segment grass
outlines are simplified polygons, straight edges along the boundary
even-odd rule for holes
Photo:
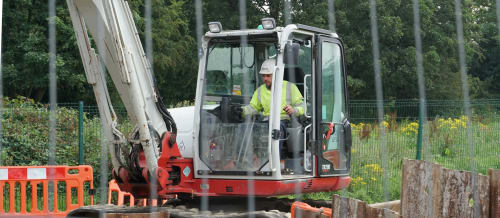
[[[387,168],[383,169],[382,158],[382,141],[379,133],[380,127],[375,123],[353,123],[353,142],[350,174],[352,181],[349,187],[345,190],[337,191],[338,194],[363,200],[369,203],[381,202],[385,201],[384,182],[387,181],[387,200],[393,200],[400,199],[401,190],[402,162],[403,158],[416,159],[416,150],[418,127],[418,123],[414,121],[397,121],[387,117],[383,124],[386,128],[387,154]],[[500,169],[500,150],[498,146],[500,139],[500,116],[495,114],[484,116],[472,116],[471,125],[474,153],[470,148],[467,135],[467,117],[450,118],[438,117],[428,122],[428,150],[422,149],[423,159],[443,165],[447,168],[461,170],[472,170],[472,164],[474,159],[478,173],[486,175],[488,168]],[[321,199],[331,199],[331,193],[314,193],[305,195],[306,198]],[[425,156],[427,150],[429,155]],[[386,178],[383,173],[387,173]]]

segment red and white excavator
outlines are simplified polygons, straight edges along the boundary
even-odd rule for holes
[[[343,43],[335,32],[299,24],[291,24],[284,27],[277,27],[273,18],[262,18],[262,29],[224,30],[219,22],[209,22],[209,31],[202,38],[202,53],[199,63],[195,105],[190,107],[166,109],[144,51],[127,2],[123,0],[67,0],[68,5],[88,82],[93,86],[102,121],[106,143],[111,154],[114,178],[118,181],[120,188],[138,197],[148,197],[151,193],[150,183],[155,182],[158,196],[270,196],[339,190],[349,185],[351,130],[348,119],[346,78]],[[271,107],[269,116],[249,116],[241,118],[238,108],[248,105],[253,93],[263,82],[258,73],[262,64],[268,58],[276,59],[271,90]],[[302,95],[305,112],[301,117],[291,117],[285,133],[280,132],[280,119],[283,85],[284,80],[295,83]],[[105,70],[109,74],[126,108],[129,120],[135,125],[135,129],[126,137],[117,128],[117,119],[111,103],[106,84]],[[280,156],[279,147],[280,140],[286,151]],[[249,182],[253,184],[253,190],[249,189]]]

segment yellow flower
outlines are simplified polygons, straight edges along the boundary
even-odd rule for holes
[[[383,169],[379,166],[381,165],[375,164],[369,164],[365,165],[365,168],[372,169],[370,170],[377,173],[382,172],[383,172]]]
[[[405,135],[410,135],[418,133],[418,129],[419,125],[417,122],[412,122],[408,124],[404,126],[403,125],[402,131],[407,134]]]
[[[356,124],[352,123],[351,124],[351,128],[354,130],[358,130],[356,131],[362,130],[365,124],[363,123]]]
[[[468,120],[468,119],[469,118],[464,115],[463,114],[460,118],[460,120],[461,120],[465,122]]]
[[[362,180],[363,182],[363,178],[358,176],[359,177],[355,177],[351,178],[352,183],[355,185],[359,183],[363,183]]]
[[[382,123],[386,129],[387,128],[389,127],[389,123],[387,121],[383,121]]]
[[[369,178],[373,181],[376,181],[376,178],[374,177]]]

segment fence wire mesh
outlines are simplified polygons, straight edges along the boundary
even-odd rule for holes
[[[369,0],[369,6],[371,34],[372,49],[376,96],[377,101],[351,101],[348,110],[353,130],[353,143],[350,175],[352,179],[351,185],[342,194],[370,202],[378,202],[399,199],[401,190],[402,158],[416,158],[418,151],[417,140],[424,140],[424,160],[435,162],[452,169],[465,170],[486,174],[488,168],[500,168],[500,150],[498,146],[500,139],[500,100],[470,100],[466,55],[463,20],[462,13],[462,1],[456,0],[454,10],[456,17],[455,25],[456,35],[451,36],[458,38],[458,67],[461,74],[461,86],[463,100],[426,100],[422,50],[420,16],[419,1],[413,1],[415,44],[420,100],[394,101],[383,100],[383,70],[381,64],[381,55],[384,51],[379,44],[379,27],[377,23],[381,20],[377,12],[383,14],[384,5],[380,5],[378,1]],[[78,103],[57,103],[56,54],[56,34],[55,29],[56,1],[50,0],[49,4],[49,39],[49,105],[38,104],[26,99],[12,99],[0,102],[0,164],[5,165],[17,165],[78,164],[78,119],[83,115],[83,138],[85,163],[102,170],[96,173],[96,185],[101,187],[101,201],[105,202],[106,181],[110,180],[110,165],[107,160],[105,144],[98,107],[94,106],[84,106],[83,114],[78,113]],[[153,62],[152,35],[152,1],[147,0],[144,9],[146,35],[145,44],[146,54],[151,66]],[[297,7],[299,1],[286,0],[281,2],[279,14],[284,24],[293,23],[300,11]],[[196,38],[199,52],[198,59],[202,53],[201,37],[203,30],[203,4],[202,0],[194,0],[195,8]],[[328,0],[328,30],[336,30],[336,18],[342,18],[345,14],[335,15],[336,7],[344,5],[347,9],[348,3],[336,4],[334,0]],[[123,107],[115,107],[119,122],[118,129],[126,134],[133,130],[133,124],[128,121],[127,113]],[[239,1],[240,28],[245,29],[250,22],[245,1]],[[500,35],[500,1],[496,0],[497,29]],[[3,99],[3,77],[0,57],[0,99]],[[423,124],[424,134],[419,136],[419,118],[423,115],[424,120]],[[203,209],[208,207],[208,199],[203,199]],[[3,0],[0,0],[0,24]],[[249,183],[249,190],[255,190],[253,184]],[[242,37],[241,41],[245,44],[247,40]],[[490,3],[486,10],[494,6]],[[270,11],[267,5],[263,10]],[[326,198],[332,197],[327,193]]]
[[[419,102],[415,101],[383,101],[385,114],[382,125],[386,128],[387,154],[388,167],[383,169],[381,159],[382,153],[377,114],[377,101],[351,101],[349,105],[349,115],[352,121],[353,139],[351,170],[352,183],[344,194],[370,202],[379,202],[384,200],[383,181],[383,172],[388,174],[390,200],[399,199],[401,190],[402,159],[407,158],[412,159],[416,158]],[[1,140],[4,147],[2,155],[5,165],[43,165],[48,164],[50,106],[26,102],[9,101],[5,104],[2,120],[4,131]],[[462,170],[471,170],[469,150],[467,146],[466,118],[463,114],[463,101],[446,101],[428,100],[426,106],[428,112],[427,123],[429,130],[430,161],[441,164],[448,168]],[[500,168],[500,150],[497,145],[500,140],[500,100],[475,100],[471,102],[472,115],[471,126],[475,144],[475,155],[478,173],[487,174],[488,168]],[[56,164],[65,164],[74,165],[78,164],[78,103],[58,103],[57,108],[57,116],[58,122],[56,128],[58,146]],[[85,164],[91,165],[96,169],[100,169],[101,133],[98,106],[84,105],[83,139]],[[127,118],[125,108],[117,107],[116,112],[120,121],[119,129],[128,134],[133,128]],[[97,170],[95,180],[98,186],[102,176]],[[104,178],[111,178],[108,174]]]

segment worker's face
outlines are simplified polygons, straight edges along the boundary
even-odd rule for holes
[[[265,83],[267,88],[270,89],[272,84],[272,74],[264,74],[262,75],[263,79],[264,83]]]

